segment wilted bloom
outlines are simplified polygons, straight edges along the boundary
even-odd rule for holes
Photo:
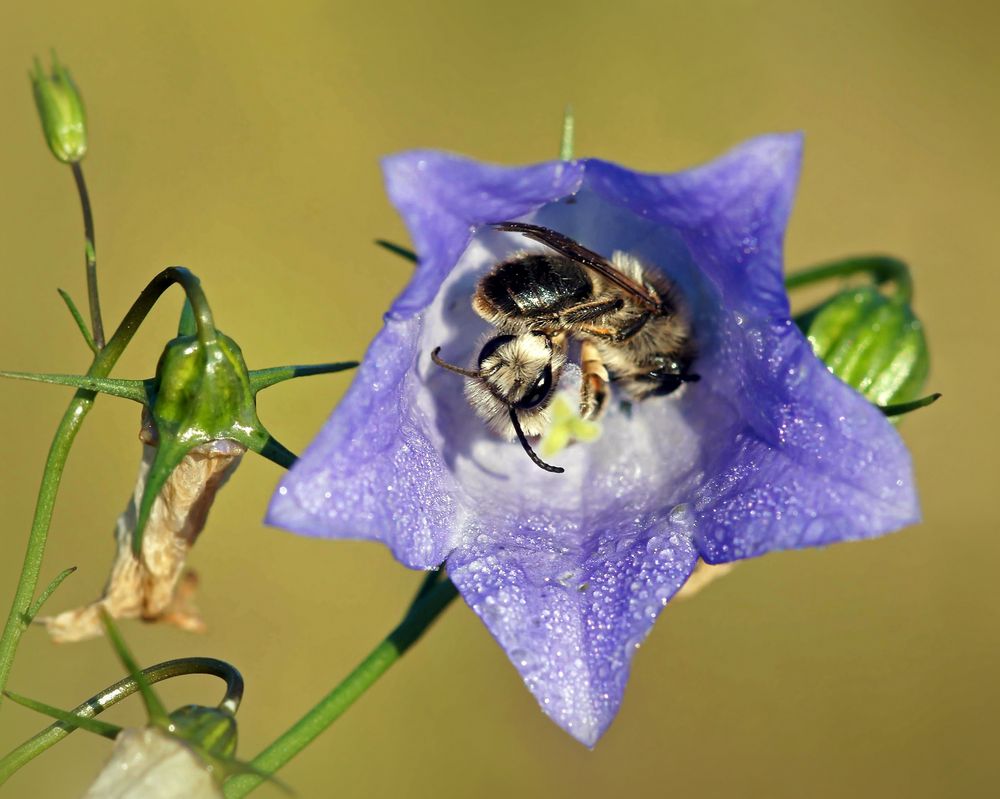
[[[189,450],[172,470],[155,498],[143,536],[141,557],[134,554],[133,543],[140,504],[157,450],[151,443],[151,427],[144,424],[145,443],[135,489],[126,509],[118,519],[115,532],[116,552],[110,576],[100,599],[88,605],[41,620],[54,640],[60,642],[80,641],[101,634],[100,610],[105,609],[112,618],[141,618],[147,621],[163,621],[191,631],[203,631],[204,624],[192,601],[195,578],[192,573],[183,574],[187,557],[203,528],[217,492],[240,463],[245,447],[232,440],[213,440]]]
[[[796,134],[756,138],[706,166],[677,174],[643,175],[600,160],[546,163],[522,168],[501,168],[438,152],[411,152],[386,159],[387,192],[407,223],[420,259],[411,281],[390,309],[347,396],[273,497],[268,521],[304,534],[382,540],[409,568],[428,569],[446,561],[450,577],[507,653],[546,713],[583,743],[594,744],[619,708],[633,654],[665,604],[684,583],[700,558],[714,565],[778,550],[875,536],[916,521],[919,515],[908,452],[880,411],[830,373],[791,320],[782,276],[782,244],[798,171],[801,143]],[[500,259],[535,244],[488,226],[502,220],[529,221],[558,231],[605,256],[624,250],[675,282],[692,314],[698,353],[693,369],[702,378],[674,396],[651,398],[625,407],[614,397],[596,442],[572,444],[558,455],[565,474],[545,473],[530,462],[520,447],[491,434],[466,401],[460,377],[434,366],[429,355],[438,346],[452,363],[475,363],[478,338],[489,329],[469,305],[476,283]]]
[[[40,62],[36,58],[33,71],[30,75],[36,105],[49,148],[58,160],[67,163],[78,162],[85,156],[87,149],[86,114],[81,96],[66,67],[59,63],[53,53],[51,73],[46,74]]]

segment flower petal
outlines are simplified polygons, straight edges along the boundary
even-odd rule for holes
[[[421,407],[410,401],[419,381],[413,370],[417,355],[419,318],[400,321],[389,320],[370,348],[348,392],[317,437],[282,480],[271,501],[266,519],[267,523],[308,535],[332,538],[360,538],[385,542],[399,561],[412,568],[430,569],[442,563],[456,543],[455,498],[461,492],[432,441],[420,432],[425,423]]]
[[[522,168],[513,168],[480,163],[460,156],[434,151],[411,151],[383,159],[387,193],[404,219],[421,262],[413,279],[390,309],[389,316],[404,318],[424,308],[436,295],[442,283],[468,244],[477,225],[520,217],[547,203],[574,193],[582,180],[584,166],[577,162],[550,162]]]
[[[618,712],[633,656],[661,610],[692,572],[698,556],[689,538],[682,533],[671,533],[667,524],[657,535],[650,532],[629,541],[606,540],[605,548],[583,563],[573,557],[543,550],[522,549],[468,548],[456,553],[448,562],[450,577],[508,655],[547,715],[582,743],[593,746]]]
[[[798,179],[802,148],[801,134],[775,134],[752,139],[706,165],[680,173],[660,175],[636,173],[613,164],[595,160],[587,161],[586,185],[612,203],[681,233],[693,258],[719,291],[724,307],[787,317],[788,303],[782,276],[782,251],[784,235]]]

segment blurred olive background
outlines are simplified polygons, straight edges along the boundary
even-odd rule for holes
[[[639,654],[619,718],[594,751],[587,751],[545,718],[485,629],[465,606],[457,603],[404,661],[281,775],[301,796],[578,796],[915,797],[996,795],[1000,652],[995,343],[1000,54],[995,42],[1000,10],[984,2],[652,2],[198,3],[161,3],[49,2],[8,4],[0,38],[3,312],[0,316],[0,363],[7,369],[83,372],[90,358],[54,290],[63,286],[85,305],[79,210],[70,174],[45,149],[25,76],[33,56],[55,47],[82,87],[89,110],[91,150],[85,162],[94,204],[106,325],[112,329],[143,284],[164,265],[183,263],[202,277],[221,328],[240,341],[251,367],[360,357],[411,267],[371,244],[377,236],[406,242],[404,229],[382,193],[378,158],[404,148],[437,146],[512,165],[556,157],[563,105],[576,108],[578,152],[664,172],[704,161],[754,133],[801,128],[808,138],[802,181],[786,247],[791,268],[844,254],[885,251],[910,259],[933,352],[932,388],[945,400],[907,419],[901,430],[913,449],[926,518],[918,527],[874,542],[778,555],[747,563],[691,602],[672,604]],[[278,467],[250,455],[218,501],[192,560],[202,579],[199,600],[211,630],[203,637],[128,622],[124,631],[144,664],[195,653],[228,659],[246,675],[239,753],[248,759],[339,680],[394,625],[419,580],[375,544],[305,540],[260,524]],[[112,524],[131,493],[139,452],[135,405],[103,398],[87,421],[71,457],[50,538],[42,584],[68,564],[81,567],[47,606],[54,613],[97,596],[112,558]],[[69,390],[8,382],[0,387],[3,518],[0,582],[4,616],[17,577],[45,453]],[[67,708],[121,676],[106,641],[56,647],[34,629],[25,636],[9,687]],[[302,450],[351,379],[341,374],[289,383],[262,396],[260,417],[291,449]],[[107,741],[79,732],[14,777],[4,796],[78,796],[110,750]],[[180,300],[173,294],[138,336],[117,374],[146,378],[176,323]],[[163,689],[168,705],[218,701],[222,685],[204,676],[173,681]],[[0,717],[0,749],[7,750],[45,723],[39,716],[7,702]],[[123,724],[141,720],[139,703],[133,699],[107,716]]]

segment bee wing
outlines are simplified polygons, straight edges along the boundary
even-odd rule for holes
[[[654,310],[658,310],[660,306],[658,301],[651,295],[647,289],[623,273],[601,255],[584,247],[572,239],[551,229],[532,224],[515,222],[502,222],[491,225],[496,229],[509,232],[516,232],[541,243],[582,265],[594,270],[611,282],[633,295],[644,305]]]

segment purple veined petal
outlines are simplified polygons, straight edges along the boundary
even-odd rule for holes
[[[420,260],[420,268],[388,313],[393,317],[405,317],[426,307],[468,244],[477,225],[521,217],[547,203],[575,193],[583,176],[583,166],[577,162],[550,162],[522,168],[514,168],[480,163],[461,156],[433,151],[411,151],[384,159],[383,168],[389,197],[406,222]]]
[[[710,163],[681,173],[660,175],[636,173],[605,161],[587,161],[586,184],[611,203],[680,232],[698,265],[718,289],[726,306],[740,306],[747,312],[756,308],[758,314],[788,315],[788,302],[783,282],[782,253],[784,235],[798,180],[802,151],[802,134],[772,134],[749,140]]]
[[[593,747],[618,712],[633,657],[663,607],[686,580],[696,564],[697,554],[681,523],[667,523],[659,532],[628,539],[606,540],[599,551],[582,563],[573,556],[541,551],[469,547],[449,559],[449,573],[461,593],[505,651],[546,714],[583,744]]]
[[[266,522],[303,534],[331,538],[359,538],[383,542],[391,548],[395,557],[410,568],[427,569],[439,566],[458,543],[456,520],[459,511],[455,499],[461,492],[434,443],[420,430],[424,422],[419,406],[410,401],[421,389],[420,379],[413,371],[421,323],[419,317],[403,321],[389,320],[368,351],[346,396],[271,498]]]
[[[407,566],[430,569],[445,560],[462,594],[484,619],[549,715],[579,739],[592,745],[616,713],[635,643],[647,632],[659,606],[682,584],[698,555],[717,563],[781,549],[869,537],[912,523],[919,515],[909,457],[895,430],[874,407],[828,372],[790,319],[782,281],[782,243],[798,171],[801,142],[794,134],[755,138],[708,165],[674,175],[642,175],[599,160],[506,169],[436,152],[409,153],[386,160],[387,186],[412,235],[422,263],[387,317],[347,395],[274,496],[267,521],[305,534],[380,540]],[[470,307],[477,281],[503,258],[542,245],[488,228],[488,223],[513,218],[548,226],[605,255],[624,250],[674,282],[691,314],[699,351],[694,367],[701,380],[672,396],[607,409],[600,440],[558,453],[565,475],[546,474],[529,462],[519,446],[490,434],[464,398],[462,378],[432,365],[429,355],[438,346],[450,362],[470,366],[490,328]],[[560,388],[572,390],[580,371],[572,365],[565,370]],[[677,542],[663,545],[663,529],[679,533]],[[665,551],[674,558],[663,565],[649,555]]]
[[[899,434],[879,410],[829,372],[815,356],[799,330],[789,323],[751,330],[751,341],[760,341],[758,354],[754,343],[740,362],[747,391],[739,396],[746,427],[735,434],[731,447],[721,449],[694,501],[698,521],[696,538],[702,556],[711,563],[732,561],[783,549],[807,547],[878,536],[919,521],[920,513],[910,456]]]

